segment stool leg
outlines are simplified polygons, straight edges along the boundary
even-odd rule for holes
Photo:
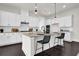
[[[60,40],[59,38],[57,44],[58,46],[60,43],[59,39]]]
[[[61,46],[61,41],[62,41],[60,38],[60,44]]]
[[[59,43],[61,46],[61,40],[60,38]]]
[[[58,39],[58,45],[60,45],[60,39]]]
[[[54,40],[54,44],[55,46],[55,41],[56,37]]]
[[[37,43],[36,41],[36,46],[35,53],[36,55],[37,47]]]
[[[44,48],[43,47],[43,43],[42,46],[42,52]]]
[[[63,40],[62,38],[60,41],[60,45],[63,45],[63,42],[62,44]]]
[[[64,45],[64,38],[63,41],[62,40],[63,43],[63,47]]]
[[[63,46],[65,46],[65,43],[63,38]]]
[[[49,49],[50,47],[50,41],[49,43]]]

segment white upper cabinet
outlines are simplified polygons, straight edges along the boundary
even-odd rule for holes
[[[9,15],[9,21],[8,21],[11,27],[12,26],[20,26],[20,24],[19,15],[11,13]]]
[[[46,25],[58,24],[59,23],[57,18],[49,18],[51,19],[47,19],[45,23],[46,23]]]
[[[2,11],[0,11],[0,26],[20,26],[19,15],[14,13]]]
[[[52,19],[49,19],[45,20],[46,25],[50,25],[52,23]]]
[[[72,25],[72,16],[66,16],[64,17],[56,18],[52,18],[51,20],[51,18],[46,20],[45,24],[46,22],[46,25],[59,24],[60,27],[71,27]]]
[[[59,24],[58,20],[60,20],[58,18],[54,18],[53,20],[52,18],[51,24]]]
[[[71,27],[72,25],[72,16],[67,16],[65,17],[59,18],[59,21],[60,27]]]

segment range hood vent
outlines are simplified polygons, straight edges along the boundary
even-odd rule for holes
[[[29,22],[21,22],[21,24],[29,24]]]

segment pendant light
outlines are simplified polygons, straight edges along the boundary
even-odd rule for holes
[[[35,3],[35,10],[34,11],[36,15],[38,11],[37,10],[37,3]]]
[[[53,18],[56,18],[56,3],[54,4],[55,10],[55,17]]]

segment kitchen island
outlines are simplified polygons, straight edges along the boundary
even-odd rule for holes
[[[54,40],[57,35],[59,35],[59,33],[52,33],[48,34],[40,33],[22,33],[22,49],[26,56],[34,56],[35,54],[36,45],[36,41],[41,40],[43,40],[44,35],[51,35],[50,42],[50,48],[58,44],[54,44]],[[44,45],[44,50],[49,49],[49,45],[47,44]],[[36,54],[42,51],[42,49],[40,49],[36,51]],[[41,44],[40,45],[39,43],[37,48],[41,48],[42,47]],[[63,46],[63,42],[62,40],[62,44]]]

